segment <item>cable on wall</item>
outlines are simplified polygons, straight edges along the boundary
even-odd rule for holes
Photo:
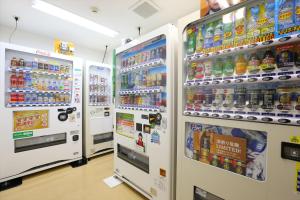
[[[105,46],[105,51],[103,57],[102,62],[103,64],[106,56],[106,55],[108,47],[108,45]]]
[[[140,38],[141,35],[141,27],[139,25],[138,30],[138,34]]]
[[[10,35],[9,39],[9,43],[11,43],[11,40],[16,31],[18,27],[19,16],[18,18],[18,16],[14,16],[15,22],[15,27],[11,34]]]

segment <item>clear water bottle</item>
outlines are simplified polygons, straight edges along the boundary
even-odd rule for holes
[[[30,90],[32,89],[32,81],[31,74],[30,73],[26,73],[25,78],[25,89]]]

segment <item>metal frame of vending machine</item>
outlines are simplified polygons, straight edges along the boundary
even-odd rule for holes
[[[200,19],[200,10],[178,20],[179,33],[178,80],[179,87],[178,106],[177,166],[176,195],[177,200],[193,199],[198,200],[251,200],[255,199],[264,200],[295,200],[300,198],[300,170],[299,157],[300,153],[299,112],[299,89],[300,75],[299,64],[295,56],[292,63],[290,59],[291,52],[299,51],[299,46],[293,50],[288,45],[299,45],[299,32],[274,39],[266,38],[236,47],[231,45],[222,49],[213,49],[209,52],[199,53],[197,49],[202,47],[200,42],[206,43],[206,29],[202,26],[212,28],[208,24],[244,7],[248,8],[263,1],[247,1],[214,14]],[[248,63],[242,59],[233,60],[233,65],[229,56],[241,56],[253,59]],[[218,72],[220,61],[222,59],[224,73],[230,74],[219,77]],[[203,31],[192,37],[186,37],[192,33],[192,27]],[[196,46],[189,49],[189,45],[193,37],[196,37]],[[248,65],[246,73],[240,72]],[[224,24],[223,34],[225,38],[226,31]],[[284,60],[286,53],[288,60]],[[234,31],[232,27],[227,30]],[[268,51],[272,51],[273,56]]]
[[[112,67],[109,65],[90,61],[86,61],[84,72],[84,89],[85,87],[84,94],[85,95],[84,102],[84,157],[89,158],[95,156],[113,151],[113,118],[112,95]]]
[[[0,89],[1,93],[0,104],[0,117],[2,120],[0,142],[0,155],[1,159],[0,170],[0,190],[5,189],[22,184],[22,177],[37,172],[68,163],[78,166],[82,159],[82,67],[83,63],[81,59],[64,56],[37,49],[28,48],[11,44],[0,43],[0,54],[1,60],[0,67],[1,71],[0,76]]]
[[[175,50],[177,41],[177,30],[175,26],[168,24],[145,35],[116,50],[117,61],[116,74],[116,105],[114,122],[115,126],[114,145],[115,152],[114,157],[114,169],[115,175],[149,199],[169,200],[174,199],[175,176],[175,137],[176,129],[174,128],[176,116],[176,87],[175,83],[176,71],[176,54]]]

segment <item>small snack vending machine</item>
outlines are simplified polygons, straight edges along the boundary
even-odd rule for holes
[[[177,29],[172,25],[166,25],[137,39],[126,45],[121,47],[116,50],[117,61],[116,72],[116,89],[115,132],[115,155],[114,172],[119,178],[150,199],[163,200],[171,200],[174,198],[175,148],[175,130],[176,105],[175,99],[176,89],[174,76],[176,76],[175,53],[175,48],[177,36]]]
[[[293,6],[296,1],[287,1],[267,0],[253,1],[249,0],[238,4],[213,14],[200,18],[199,11],[179,20],[179,73],[178,80],[179,86],[177,154],[177,187],[177,200],[193,199],[198,200],[251,200],[255,199],[264,200],[300,200],[300,175],[299,171],[300,149],[300,72],[299,64],[300,56],[300,34],[297,19],[299,7]]]
[[[84,102],[84,154],[85,158],[90,158],[90,157],[113,151],[113,120],[112,97],[112,67],[108,65],[90,61],[87,61],[84,71],[84,97],[85,95]]]
[[[82,160],[82,155],[82,60],[35,49],[10,44],[0,43],[0,56],[1,60],[0,65],[0,90],[1,94],[0,103],[0,117],[2,120],[0,140],[0,155],[1,159],[0,168],[0,190],[15,186],[22,183],[23,176],[68,163]]]

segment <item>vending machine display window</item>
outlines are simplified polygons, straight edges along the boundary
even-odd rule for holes
[[[275,7],[274,1],[260,1],[251,3],[230,13],[217,16],[203,21],[190,23],[185,29],[183,35],[184,73],[183,78],[184,84],[185,102],[183,114],[187,116],[212,117],[216,118],[268,123],[274,123],[294,125],[300,125],[300,110],[299,95],[300,85],[299,50],[300,44],[298,32],[293,32],[286,38],[274,38],[274,10],[266,10]],[[256,18],[253,12],[258,12]],[[259,26],[258,22],[265,22]],[[265,14],[264,19],[261,14]]]
[[[120,66],[117,73],[119,81],[117,87],[117,100],[116,102],[119,108],[138,110],[148,110],[165,111],[166,107],[166,95],[167,73],[165,64],[166,54],[166,39],[164,35],[161,35],[148,41],[147,41],[117,55],[118,61],[117,66]]]
[[[5,63],[7,72],[6,79],[6,107],[20,107],[51,106],[63,106],[70,105],[72,95],[73,65],[72,61],[68,61],[56,58],[52,58],[45,56],[34,54],[8,49],[6,49],[5,56]]]
[[[89,105],[92,106],[105,106],[110,105],[111,99],[110,100],[111,95],[110,80],[110,69],[108,68],[91,65],[89,71]]]

